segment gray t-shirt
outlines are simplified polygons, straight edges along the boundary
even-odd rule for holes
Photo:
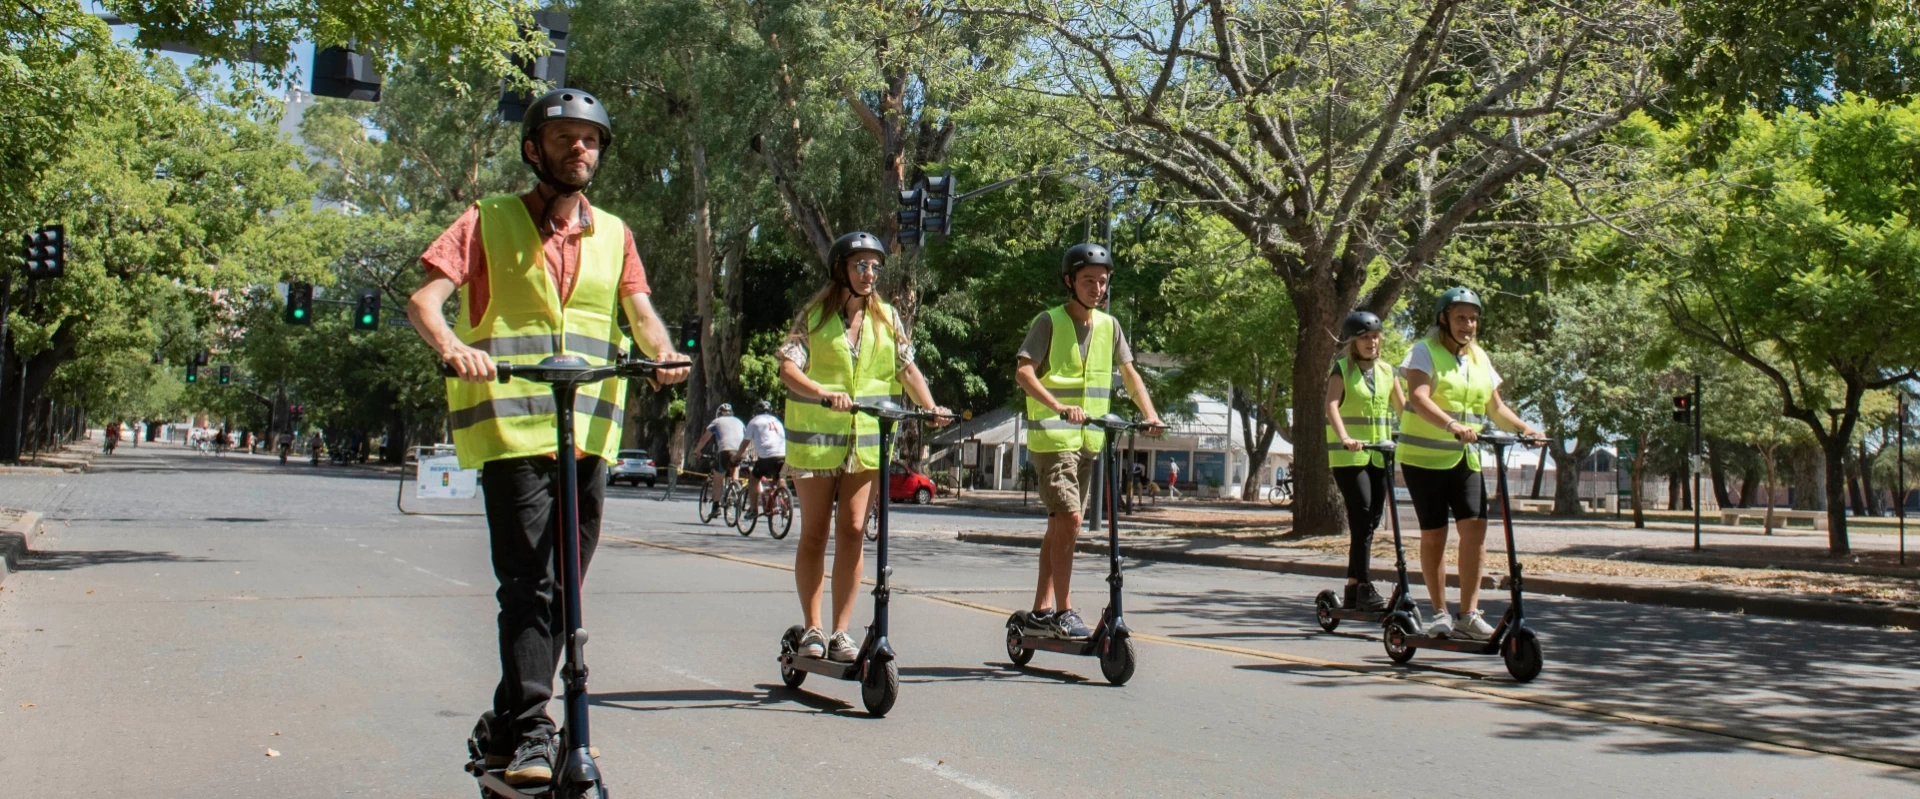
[[[1042,312],[1034,320],[1017,354],[1019,358],[1031,360],[1035,365],[1035,375],[1043,376],[1047,374],[1053,334],[1052,317],[1049,312]],[[1117,318],[1113,326],[1115,339],[1113,353],[1113,362],[1115,366],[1132,363],[1135,359]],[[1075,322],[1074,326],[1080,355],[1084,362],[1089,350],[1090,326]]]

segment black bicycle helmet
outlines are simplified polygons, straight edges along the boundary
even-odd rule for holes
[[[879,256],[884,265],[887,254],[887,250],[877,237],[863,231],[857,231],[840,236],[831,246],[828,254],[826,266],[829,279],[836,284],[851,288],[846,272],[842,265],[847,258],[857,252],[872,252]]]
[[[1089,242],[1075,245],[1067,250],[1062,261],[1061,274],[1069,286],[1080,269],[1091,266],[1105,267],[1110,270],[1114,267],[1110,251],[1104,245]]]
[[[612,146],[613,138],[610,119],[603,105],[591,94],[578,89],[561,88],[545,94],[529,105],[522,120],[521,153],[523,162],[533,168],[540,181],[562,193],[578,192],[586,187],[564,183],[552,177],[544,168],[527,155],[525,144],[534,141],[539,129],[549,123],[563,121],[583,122],[597,127],[601,135],[601,155]]]
[[[716,410],[716,413],[720,416],[729,416],[733,415],[733,408],[730,403],[721,403]]]
[[[1445,291],[1436,302],[1435,320],[1443,320],[1445,315],[1453,305],[1462,304],[1471,305],[1478,309],[1485,309],[1477,292],[1465,287],[1457,287]]]
[[[772,404],[765,400],[761,400],[756,403],[755,409],[756,415],[770,414],[772,411]]]
[[[1371,312],[1363,311],[1354,311],[1345,317],[1341,325],[1341,340],[1350,340],[1367,333],[1382,331],[1382,323],[1379,317]]]

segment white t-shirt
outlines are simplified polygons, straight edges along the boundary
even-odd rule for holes
[[[739,450],[744,438],[744,424],[736,417],[730,415],[717,417],[710,423],[708,430],[716,440],[717,448],[727,452],[733,452]]]
[[[1419,371],[1431,377],[1434,373],[1433,359],[1429,349],[1427,340],[1423,339],[1414,344],[1401,366],[1405,370]],[[1492,377],[1492,384],[1496,389],[1500,387],[1502,379],[1489,360],[1487,367]],[[1466,360],[1458,360],[1461,371],[1469,371],[1470,365]]]
[[[745,426],[745,434],[760,457],[785,458],[785,430],[779,419],[771,414],[760,414],[751,419]]]

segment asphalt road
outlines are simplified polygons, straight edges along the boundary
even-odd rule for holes
[[[1324,580],[1166,564],[1128,563],[1128,620],[1141,634],[1139,674],[1124,688],[1107,687],[1094,660],[1041,652],[1026,670],[1008,664],[1000,639],[1005,613],[1030,599],[1033,552],[955,543],[953,530],[1024,528],[1037,520],[935,509],[898,512],[892,639],[901,657],[902,695],[887,719],[866,718],[855,685],[812,677],[798,693],[779,686],[774,657],[779,633],[799,619],[788,570],[797,535],[780,542],[697,523],[691,502],[656,503],[653,491],[616,488],[586,594],[596,738],[614,796],[1489,796],[1920,796],[1920,646],[1911,633],[1540,597],[1527,605],[1547,651],[1547,672],[1530,685],[1513,684],[1496,658],[1421,652],[1410,667],[1393,667],[1365,630],[1326,635],[1312,623],[1311,599]],[[43,549],[0,589],[0,759],[6,794],[190,797],[474,796],[461,767],[465,738],[497,679],[491,574],[479,518],[397,514],[393,478],[364,471],[195,455],[151,445],[119,453],[92,474],[0,476],[0,504],[40,509],[51,520]],[[1082,555],[1077,603],[1090,618],[1105,604],[1101,559]]]

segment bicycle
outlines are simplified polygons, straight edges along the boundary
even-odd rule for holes
[[[1276,481],[1269,494],[1269,501],[1272,506],[1279,507],[1290,506],[1293,498],[1293,479],[1289,477]]]
[[[737,529],[740,521],[745,515],[745,501],[746,493],[744,482],[738,478],[731,478],[727,480],[718,503],[721,509],[723,523]]]
[[[753,529],[762,517],[766,520],[770,537],[777,540],[784,539],[790,529],[793,513],[793,498],[785,478],[774,478],[770,481],[766,478],[749,478],[762,482],[758,507],[752,515],[742,514],[736,527],[743,536],[750,536]]]

